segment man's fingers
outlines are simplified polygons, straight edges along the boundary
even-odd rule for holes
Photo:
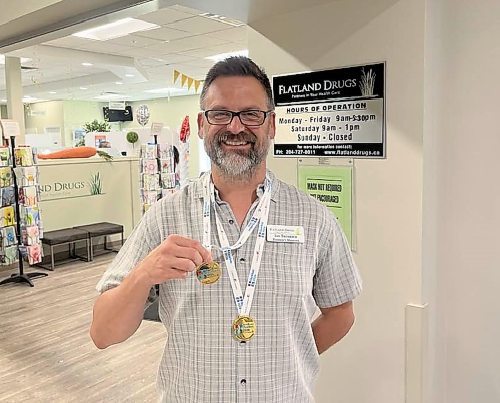
[[[181,271],[189,272],[195,270],[196,266],[192,260],[184,258],[176,258],[172,263],[171,268],[174,269]]]
[[[211,256],[210,251],[203,247],[200,242],[195,240],[177,235],[171,235],[166,239],[173,245],[177,246],[173,252],[174,256],[184,258],[188,258],[192,260],[196,265],[198,265],[204,262],[211,262]],[[192,251],[187,251],[190,249]]]
[[[173,267],[170,273],[170,278],[175,279],[184,279],[189,275],[189,271],[175,269]]]

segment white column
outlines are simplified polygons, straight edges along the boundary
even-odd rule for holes
[[[8,118],[17,121],[20,127],[21,135],[16,141],[17,144],[24,144],[25,124],[24,107],[22,102],[23,92],[21,77],[21,67],[20,58],[16,57],[5,57],[5,76],[6,84],[7,106],[7,110]]]

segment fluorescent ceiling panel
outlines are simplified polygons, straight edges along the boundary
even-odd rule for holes
[[[165,88],[161,88],[146,90],[143,92],[147,93],[156,94],[175,95],[182,94],[186,94],[189,92],[185,89],[181,89],[173,87],[167,87]]]
[[[248,56],[248,51],[249,50],[246,49],[234,52],[222,53],[207,57],[205,58],[208,59],[212,60],[215,62],[226,59],[227,58],[233,56]]]
[[[159,28],[158,25],[132,18],[126,18],[94,28],[86,30],[73,34],[73,36],[100,41],[104,41],[124,36],[131,33]]]

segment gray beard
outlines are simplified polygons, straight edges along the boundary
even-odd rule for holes
[[[263,149],[257,149],[254,142],[248,154],[235,152],[224,152],[221,146],[220,138],[223,136],[217,136],[209,145],[205,140],[204,144],[205,150],[211,161],[226,180],[233,182],[248,182],[254,175],[261,162],[266,158],[270,143],[265,144]]]

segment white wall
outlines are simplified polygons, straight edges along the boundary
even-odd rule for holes
[[[63,101],[49,101],[45,102],[27,104],[24,106],[25,110],[25,124],[26,130],[35,129],[37,133],[43,133],[46,127],[61,127],[61,133],[63,136],[64,128]]]
[[[443,335],[437,348],[445,351],[444,358],[446,403],[495,403],[500,401],[500,323],[499,319],[500,257],[499,249],[500,241],[500,187],[498,177],[500,170],[499,102],[500,86],[500,2],[493,0],[474,2],[462,0],[441,0],[442,12],[442,48],[444,62],[437,74],[442,78],[443,97],[436,112],[441,130],[436,144],[438,157],[435,174],[438,178],[438,237],[437,252],[439,305],[438,320],[438,333]]]
[[[83,124],[90,122],[96,119],[100,122],[103,122],[103,107],[105,103],[94,102],[90,101],[63,101],[64,143],[65,147],[73,147],[73,130],[75,129],[82,128]]]
[[[262,34],[254,33],[249,35],[250,56],[265,67],[270,74],[336,67],[383,61],[387,62],[386,110],[387,128],[387,160],[357,160],[355,169],[357,246],[356,260],[361,270],[364,281],[364,291],[355,304],[357,319],[355,326],[346,339],[323,356],[316,394],[318,403],[337,402],[362,403],[399,403],[405,401],[405,372],[420,363],[405,362],[405,306],[410,303],[422,304],[422,279],[421,262],[423,102],[424,3],[416,0],[402,0],[397,2],[379,1],[361,8],[361,2],[336,2],[295,13],[284,14],[271,20],[254,22],[252,26]],[[296,159],[272,159],[269,166],[290,183],[296,183]],[[407,401],[416,401],[413,395]],[[339,25],[335,25],[332,20],[339,21]]]
[[[134,117],[133,122],[120,122],[111,124],[113,130],[118,131],[122,130],[126,131],[140,128],[135,115],[136,108],[142,104],[148,105],[151,115],[148,123],[145,127],[150,128],[152,122],[160,122],[167,126],[176,134],[179,130],[185,115],[189,116],[191,129],[190,146],[189,177],[197,177],[199,165],[198,157],[199,149],[197,122],[197,115],[199,111],[199,95],[190,95],[126,103],[132,106]],[[38,133],[43,133],[45,126],[61,126],[63,145],[67,147],[72,147],[72,131],[85,123],[96,119],[100,122],[104,121],[102,108],[108,103],[85,101],[51,101],[30,104],[30,109],[35,115],[26,114],[26,128],[37,128]]]

